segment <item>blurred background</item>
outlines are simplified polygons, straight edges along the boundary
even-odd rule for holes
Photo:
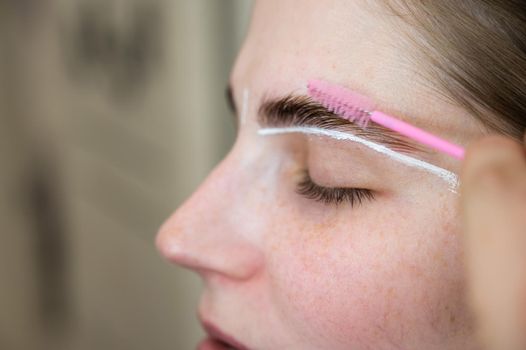
[[[165,218],[192,192],[226,153],[234,140],[234,124],[225,102],[225,87],[234,59],[244,37],[252,3],[247,0],[0,0],[0,350],[63,349],[128,349],[193,349],[202,335],[195,317],[195,309],[199,296],[200,281],[196,276],[166,263],[158,255],[153,244],[156,231]]]

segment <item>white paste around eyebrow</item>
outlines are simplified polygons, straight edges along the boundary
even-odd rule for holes
[[[442,168],[418,159],[397,152],[387,147],[345,132],[329,130],[313,127],[284,127],[282,128],[263,128],[258,130],[258,134],[264,136],[288,133],[301,133],[314,135],[325,136],[338,140],[344,140],[359,143],[394,160],[411,167],[419,168],[440,178],[448,183],[450,191],[457,193],[457,189],[459,185],[459,177],[454,173]]]

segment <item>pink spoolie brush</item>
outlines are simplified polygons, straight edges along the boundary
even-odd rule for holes
[[[452,143],[403,121],[378,111],[374,111],[374,105],[367,97],[360,95],[340,86],[320,80],[312,80],[308,82],[308,92],[311,98],[321,104],[330,111],[352,122],[355,122],[364,128],[372,121],[429,147],[459,159],[463,159],[465,151],[462,147]]]

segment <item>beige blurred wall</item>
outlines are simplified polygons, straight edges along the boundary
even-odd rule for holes
[[[0,158],[2,170],[0,176],[0,349],[193,349],[201,334],[195,316],[200,282],[194,275],[165,263],[158,255],[153,244],[155,232],[166,216],[192,192],[227,151],[234,137],[233,125],[224,101],[224,90],[230,69],[245,32],[251,3],[247,0],[72,0],[0,1]]]

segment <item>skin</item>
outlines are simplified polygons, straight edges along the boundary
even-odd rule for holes
[[[404,22],[390,15],[380,2],[355,0],[303,0],[300,7],[294,0],[257,0],[249,33],[230,77],[237,106],[241,110],[244,88],[251,91],[246,116],[240,116],[238,137],[232,150],[194,194],[164,224],[157,237],[158,248],[166,258],[201,275],[205,284],[198,313],[252,349],[476,349],[473,315],[468,307],[463,242],[458,195],[450,192],[444,182],[433,176],[397,163],[356,144],[298,134],[264,137],[258,135],[257,108],[264,97],[303,93],[307,79],[321,78],[348,86],[381,104],[383,110],[460,144],[468,144],[483,134],[481,125],[459,107],[436,95],[431,82],[418,77],[419,66],[410,61],[411,47],[405,39]],[[374,190],[376,198],[353,208],[347,203],[338,205],[320,203],[296,193],[296,187],[306,168],[315,182],[326,187],[358,187]],[[461,163],[444,155],[433,154],[421,158],[456,173],[460,172]]]
[[[466,252],[467,277],[469,289],[470,303],[476,315],[479,326],[478,334],[486,349],[520,350],[526,348],[526,216],[526,166],[524,146],[502,137],[492,136],[474,143],[468,150],[462,172],[464,182],[461,201]]]

